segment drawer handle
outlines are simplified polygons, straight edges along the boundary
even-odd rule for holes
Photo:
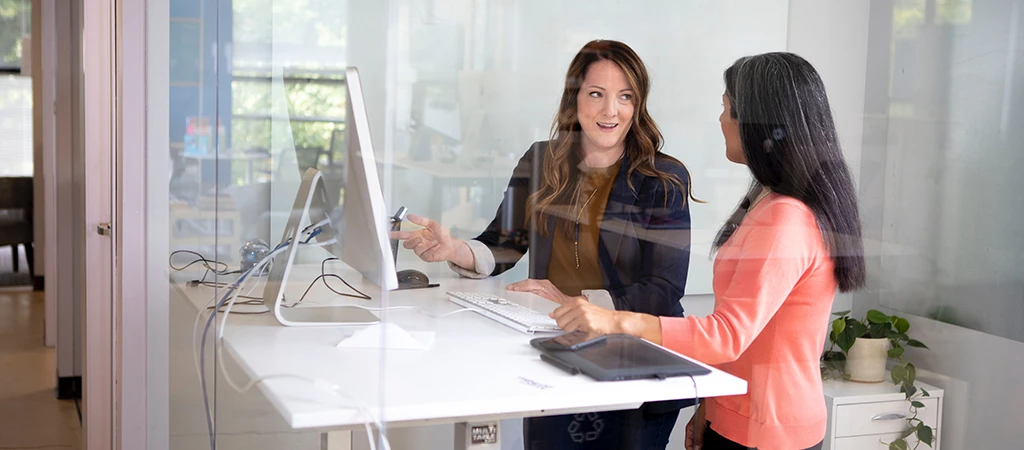
[[[880,414],[872,417],[871,421],[881,421],[896,420],[905,419],[907,416],[901,413],[890,413],[888,414]]]

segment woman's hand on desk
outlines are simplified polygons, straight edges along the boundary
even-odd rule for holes
[[[610,310],[593,304],[585,300],[575,299],[562,305],[550,314],[562,330],[567,333],[579,330],[587,333],[604,334],[627,334],[639,337],[660,345],[661,341],[661,331],[660,320],[654,316],[626,311],[620,311]]]
[[[575,300],[587,301],[585,297],[581,296],[577,297],[572,297],[563,293],[548,280],[544,279],[528,279],[511,284],[507,286],[507,290],[517,292],[526,292],[534,294],[556,303],[563,305]]]
[[[413,214],[408,214],[407,219],[411,222],[424,228],[411,231],[396,231],[390,233],[391,239],[403,240],[403,247],[413,250],[416,255],[426,262],[436,262],[451,261],[461,267],[472,269],[476,263],[467,243],[463,241],[452,237],[449,230],[436,221]]]

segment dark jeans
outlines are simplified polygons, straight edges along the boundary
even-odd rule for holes
[[[641,409],[530,418],[524,419],[524,450],[665,450],[679,414],[679,410],[663,413],[645,412]]]
[[[710,428],[710,423],[709,421],[703,435],[703,445],[701,446],[701,450],[751,450],[749,448],[730,440],[722,436]],[[820,443],[805,450],[821,450],[823,446],[823,442]]]

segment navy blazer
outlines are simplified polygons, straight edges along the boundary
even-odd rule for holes
[[[604,213],[598,243],[598,257],[605,289],[610,293],[616,309],[662,316],[683,316],[683,310],[680,300],[685,291],[690,249],[690,218],[687,198],[688,174],[684,166],[666,158],[656,158],[655,165],[658,170],[676,175],[681,180],[684,190],[670,183],[667,191],[659,179],[638,173],[628,174],[629,162],[628,155],[623,157],[620,170],[614,181]],[[532,279],[546,279],[550,260],[555,218],[549,218],[547,236],[530,229],[526,211],[527,197],[538,189],[543,161],[549,142],[536,142],[523,156],[514,170],[502,202],[489,226],[476,239],[489,247],[495,257],[495,268],[491,275],[496,275],[510,269],[530,250],[529,272]],[[627,179],[631,179],[636,194],[630,189]]]
[[[660,180],[636,172],[628,176],[630,160],[626,154],[612,187],[604,213],[598,243],[599,264],[605,289],[610,293],[616,309],[661,316],[683,317],[683,308],[680,301],[685,291],[690,249],[690,220],[688,196],[689,175],[684,166],[666,158],[656,158],[655,167],[660,171],[676,175],[683,184],[683,190],[670,183],[667,191]],[[543,159],[550,142],[535,142],[518,162],[494,219],[476,239],[488,246],[495,258],[495,268],[491,275],[497,275],[510,269],[530,250],[529,278],[546,279],[550,260],[555,218],[549,218],[547,236],[530,229],[526,211],[527,198],[538,189]],[[643,403],[642,407],[647,413],[667,413],[695,404],[695,399]],[[636,192],[630,189],[627,179],[631,180]]]

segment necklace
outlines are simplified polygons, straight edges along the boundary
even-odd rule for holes
[[[755,209],[753,208],[762,201],[766,196],[772,192],[772,191],[768,189],[764,189],[755,199],[750,205],[747,210],[749,211]]]
[[[583,212],[589,203],[600,189],[600,186],[595,186],[593,191],[584,203],[578,210],[576,216],[574,224],[574,248],[575,264],[577,271],[580,267],[579,256],[579,250],[580,220]],[[583,181],[581,175],[581,179],[577,187],[581,186]],[[578,201],[579,195],[576,196]]]

